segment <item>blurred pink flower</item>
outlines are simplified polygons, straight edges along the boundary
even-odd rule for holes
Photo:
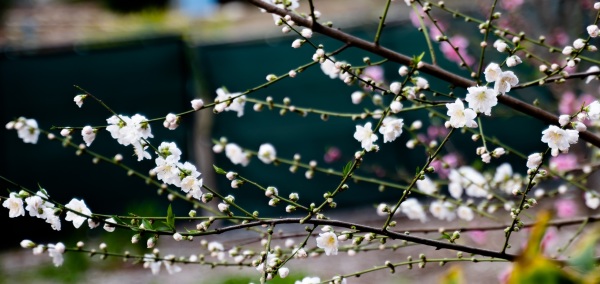
[[[453,46],[458,48],[458,52],[447,42],[445,41],[440,44],[440,49],[445,57],[449,60],[458,64],[462,63],[461,55],[467,65],[471,66],[475,61],[475,60],[471,55],[467,53],[467,48],[470,42],[466,38],[460,35],[456,35],[448,39]],[[460,57],[458,54],[460,52]]]
[[[503,0],[505,1],[501,1],[500,4],[502,8],[508,10],[508,11],[512,11],[518,8],[522,5],[524,1],[522,0]]]
[[[543,252],[548,255],[552,249],[556,250],[556,246],[558,242],[558,238],[557,229],[554,227],[549,227],[546,231],[546,232],[541,242],[540,247]]]
[[[470,231],[468,234],[469,236],[476,244],[481,245],[485,244],[487,240],[487,233],[484,231]]]
[[[430,167],[431,165],[435,170],[439,177],[443,179],[447,177],[450,172],[451,168],[456,168],[458,167],[460,163],[459,162],[460,160],[458,155],[454,153],[451,153],[444,156],[440,159],[442,160],[437,160],[437,159],[430,163]],[[444,168],[443,165],[444,162],[450,166],[448,168]]]
[[[427,128],[428,137],[431,139],[434,139],[440,137],[445,137],[449,132],[449,130],[442,125],[443,126],[438,126],[432,125]]]
[[[575,169],[578,165],[577,161],[577,157],[573,154],[559,154],[559,155],[555,157],[551,157],[549,163],[551,169],[563,172]]]
[[[557,216],[560,218],[567,218],[574,217],[577,213],[577,204],[573,199],[561,198],[556,201],[554,205],[556,212]]]
[[[328,148],[326,153],[324,154],[324,158],[323,158],[326,163],[332,163],[340,159],[341,157],[341,150],[338,148],[333,146]]]
[[[559,103],[559,110],[560,114],[572,114],[576,112],[580,109],[582,105],[588,105],[595,100],[598,100],[593,96],[587,93],[581,94],[578,98],[572,91],[566,91],[561,97]]]
[[[362,74],[362,75],[372,79],[376,81],[377,82],[382,82],[384,79],[384,69],[380,66],[370,66],[365,68]]]
[[[499,283],[505,284],[508,283],[509,278],[512,272],[513,268],[512,264],[508,264],[498,275],[498,279]]]
[[[570,44],[569,36],[565,31],[565,30],[559,27],[557,28],[556,28],[550,33],[551,37],[549,41],[550,44],[554,45],[565,46],[569,44]]]

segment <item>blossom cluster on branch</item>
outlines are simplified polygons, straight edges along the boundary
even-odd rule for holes
[[[217,88],[211,103],[199,98],[192,100],[187,111],[151,118],[138,113],[130,117],[114,111],[119,105],[109,106],[93,94],[77,86],[80,93],[72,99],[79,108],[97,102],[107,110],[105,126],[63,126],[45,130],[35,119],[20,117],[6,124],[6,129],[13,129],[25,143],[38,144],[40,135],[74,149],[80,155],[91,155],[94,161],[117,165],[168,195],[172,205],[190,209],[188,216],[174,216],[171,206],[163,217],[93,212],[83,200],[74,198],[65,203],[50,198],[51,189],[28,189],[4,176],[14,187],[1,201],[11,218],[27,216],[43,219],[55,230],[61,230],[63,219],[79,229],[86,222],[91,230],[100,226],[108,233],[118,230],[131,232],[131,243],[145,242],[148,252],[137,256],[100,243],[99,250],[89,248],[83,241],[69,247],[63,243],[39,244],[32,240],[23,240],[20,245],[38,255],[47,252],[56,266],[62,265],[64,253],[92,252],[103,257],[118,256],[139,261],[155,275],[164,267],[169,274],[181,272],[185,264],[255,268],[257,282],[265,283],[276,277],[285,278],[294,270],[294,263],[310,257],[331,257],[395,250],[402,246],[416,245],[457,252],[456,257],[407,256],[406,261],[388,261],[353,272],[335,272],[331,275],[309,275],[295,283],[351,283],[354,276],[416,265],[423,268],[430,262],[520,263],[533,256],[544,260],[531,268],[554,272],[558,279],[589,277],[560,270],[556,264],[571,265],[568,257],[581,255],[567,250],[572,241],[583,233],[583,228],[599,219],[591,215],[576,220],[575,212],[583,210],[574,200],[579,198],[591,213],[600,206],[600,195],[593,180],[599,154],[600,102],[596,96],[558,101],[559,106],[541,106],[539,102],[519,99],[518,93],[530,89],[566,84],[594,85],[600,73],[600,60],[595,59],[600,3],[594,3],[587,12],[596,15],[573,41],[560,45],[549,45],[543,36],[534,38],[524,32],[514,32],[503,20],[502,9],[509,11],[523,5],[523,1],[490,1],[481,17],[460,13],[441,1],[436,3],[421,0],[385,1],[375,38],[369,41],[337,29],[334,24],[320,19],[327,16],[317,10],[318,0],[246,0],[272,17],[277,29],[286,34],[293,33],[290,52],[300,48],[314,51],[304,64],[280,75],[268,74],[265,81],[244,91],[231,92],[225,87]],[[223,112],[234,112],[238,119],[275,110],[282,115],[319,116],[324,124],[330,118],[357,121],[340,143],[353,143],[355,150],[342,169],[327,169],[314,160],[302,159],[302,148],[292,157],[280,156],[275,143],[265,142],[256,149],[247,148],[243,141],[230,141],[226,136],[213,139],[212,151],[229,159],[231,166],[214,165],[212,170],[228,181],[232,189],[244,187],[264,196],[265,205],[282,208],[288,216],[264,216],[253,207],[240,205],[228,190],[208,187],[199,166],[182,159],[183,150],[167,138],[155,137],[151,131],[157,122],[171,131],[183,124],[182,117],[209,110],[218,118]],[[256,94],[268,92],[267,86],[300,77],[304,71],[318,65],[324,76],[355,89],[346,98],[359,108],[352,114],[291,104],[293,98],[284,97],[280,102],[269,95],[263,100]],[[252,166],[253,159],[272,167],[289,167],[290,176],[301,170],[308,181],[321,174],[337,176],[339,183],[321,186],[323,198],[319,204],[302,199],[307,189],[288,185],[261,184],[243,173],[243,168]],[[372,226],[355,220],[344,221],[331,218],[339,197],[365,184],[396,189],[399,194],[395,200],[381,198],[372,211]],[[403,54],[380,45],[380,38],[386,36],[386,18],[391,4],[410,11],[412,22],[422,34],[429,48],[420,54]],[[385,152],[386,143],[412,151],[423,150],[423,162],[409,178],[392,180],[361,170],[361,166],[376,159],[375,152]],[[505,141],[497,139],[489,126],[491,119],[501,118],[508,112],[508,117],[518,112],[547,124],[541,131]],[[109,135],[141,161],[153,159],[155,166],[142,173],[123,163],[123,155],[107,157],[92,151],[98,135]],[[159,240],[167,237],[177,241],[199,241],[202,251],[188,256],[164,255],[159,248]],[[216,241],[206,241],[203,237],[243,230],[257,233],[253,243],[228,246]],[[547,251],[555,233],[546,226],[582,225],[559,251]],[[436,18],[449,14],[474,26],[478,34],[469,36],[477,43],[473,49],[468,38]],[[449,225],[423,231],[439,234],[437,238],[395,229],[411,219],[428,225],[432,220]],[[468,78],[442,69],[436,57],[438,47],[447,60],[467,71]],[[344,57],[351,47],[384,58],[376,63],[366,56],[360,64]],[[279,238],[273,232],[283,224],[293,224],[305,229],[294,237]],[[520,265],[507,264],[507,281],[520,281],[530,276]],[[555,220],[533,218],[534,209],[542,203],[555,207]],[[457,220],[469,222],[479,218],[502,225],[457,227],[452,225]],[[500,244],[485,241],[485,231],[504,230],[504,241]],[[530,232],[531,238],[522,254],[513,234]],[[525,139],[540,142],[535,152],[523,152],[518,142]],[[468,136],[478,146],[453,145],[453,138]],[[319,42],[321,35],[341,41],[335,50]],[[325,160],[342,159],[338,148],[330,148]],[[383,66],[391,66],[398,72],[384,77]],[[463,242],[466,234],[482,246],[467,245]],[[551,49],[551,55],[537,55],[537,47]],[[537,71],[524,74],[519,68],[525,65]],[[181,228],[182,222],[195,222],[195,228]],[[430,120],[416,119],[410,113],[417,113]],[[478,159],[468,160],[466,153],[475,153]],[[542,246],[543,254],[529,248]],[[509,131],[520,126],[505,125]],[[249,114],[246,104],[254,104]]]

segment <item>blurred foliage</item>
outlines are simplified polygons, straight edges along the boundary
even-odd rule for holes
[[[452,266],[448,271],[442,278],[440,282],[442,284],[457,284],[464,283],[464,277],[462,268],[459,266]]]
[[[572,257],[566,262],[567,266],[563,268],[564,263],[550,259],[543,255],[541,244],[545,234],[548,222],[552,217],[549,212],[541,212],[538,217],[537,224],[532,230],[525,250],[518,256],[508,280],[508,284],[543,283],[591,283],[599,283],[600,279],[600,270],[596,264],[595,253],[595,248],[599,236],[597,229],[593,230],[585,236],[578,244]]]

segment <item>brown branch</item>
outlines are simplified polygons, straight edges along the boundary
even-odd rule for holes
[[[294,13],[280,8],[261,0],[245,0],[253,5],[266,10],[267,12],[277,14],[283,17],[288,14],[294,22],[299,25],[310,28],[315,32],[319,33],[347,44],[381,56],[395,62],[406,65],[410,65],[412,58],[384,47],[348,34],[337,29],[331,28],[321,25],[317,22],[313,22]],[[499,102],[511,108],[528,115],[536,118],[548,124],[558,124],[558,117],[549,112],[507,95],[502,95],[497,98]],[[459,87],[465,88],[476,85],[476,82],[467,79],[433,65],[425,63],[419,70],[422,72],[443,80]],[[597,147],[600,147],[600,138],[588,131],[578,133],[581,138]]]
[[[496,258],[503,259],[510,261],[514,261],[517,256],[513,254],[503,253],[486,249],[472,247],[434,240],[422,237],[414,236],[398,232],[384,230],[374,227],[335,220],[329,220],[311,219],[303,220],[300,218],[285,218],[281,219],[272,219],[255,221],[226,227],[218,228],[210,231],[198,233],[182,233],[182,235],[193,235],[191,236],[205,235],[220,234],[225,232],[260,226],[266,224],[270,225],[287,224],[303,224],[326,225],[373,233],[395,239],[403,240],[432,247],[438,249],[447,249]]]

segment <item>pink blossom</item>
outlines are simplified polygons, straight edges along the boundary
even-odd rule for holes
[[[570,44],[569,36],[565,31],[565,30],[559,27],[557,28],[556,28],[550,33],[551,37],[548,43],[552,45],[565,46],[569,44]]]
[[[470,42],[466,38],[460,35],[456,35],[448,39],[453,46],[458,48],[457,52],[449,43],[444,41],[440,45],[440,49],[445,57],[449,60],[458,64],[463,62],[458,54],[459,52],[467,65],[471,65],[476,61],[473,57],[467,53],[467,48]]]
[[[512,264],[511,264],[507,266],[498,274],[498,281],[503,284],[508,283],[509,278],[512,272],[513,268]]]
[[[341,151],[339,148],[335,147],[329,147],[323,158],[326,163],[332,163],[340,159],[341,157]]]
[[[384,71],[382,67],[380,66],[369,66],[364,69],[363,74],[365,76],[372,79],[377,82],[380,82],[384,80]]]
[[[480,245],[484,245],[487,241],[487,234],[485,231],[481,231],[477,230],[478,231],[470,231],[468,234],[471,239],[477,244]]]
[[[563,198],[558,200],[557,200],[554,205],[556,212],[557,216],[560,218],[565,218],[574,217],[577,213],[577,203],[572,199]]]
[[[571,170],[577,168],[578,163],[577,162],[577,158],[575,155],[571,154],[561,154],[555,157],[551,157],[549,163],[550,164],[550,168],[562,172]]]
[[[546,233],[543,238],[540,245],[541,250],[546,254],[547,254],[557,245],[558,239],[558,235],[557,230],[555,227],[551,227],[546,230]]]
[[[502,8],[508,10],[508,11],[512,11],[518,8],[522,5],[524,1],[522,0],[503,0],[505,1],[501,1],[500,4]]]
[[[435,169],[435,171],[441,179],[447,178],[447,177],[450,172],[451,168],[456,168],[458,167],[460,163],[460,159],[458,155],[454,153],[450,153],[452,154],[446,154],[448,155],[442,157],[441,160],[435,160],[429,164]],[[448,168],[443,168],[443,163],[444,163],[448,164]]]
[[[591,95],[586,93],[582,94],[578,97],[571,91],[566,91],[561,97],[559,103],[559,112],[562,114],[572,114],[576,112],[580,109],[582,105],[588,105],[596,99],[595,97]]]
[[[566,91],[561,97],[559,103],[559,112],[562,114],[570,114],[574,112],[574,111],[573,107],[576,102],[576,97],[574,93],[570,91]]]
[[[448,134],[449,130],[443,126],[436,126],[432,125],[427,128],[428,137],[431,139],[435,139],[439,137],[444,137]]]

